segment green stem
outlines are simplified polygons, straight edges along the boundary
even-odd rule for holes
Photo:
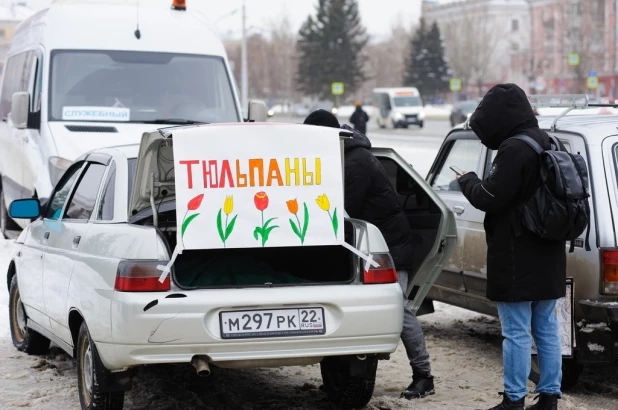
[[[302,227],[298,216],[299,215],[295,214],[298,224],[298,229],[300,233],[301,244],[304,244],[304,236],[302,231]]]
[[[262,239],[262,247],[266,246],[265,245],[264,228],[264,218],[263,209],[261,212],[262,227],[262,231],[261,235]]]
[[[181,230],[184,223],[186,220],[189,210],[187,210],[183,219],[183,223],[181,225]],[[181,236],[181,240],[183,249],[185,248],[184,243],[184,233],[182,233]]]
[[[335,237],[337,237],[337,233],[335,229],[334,223],[333,222],[333,218],[330,212],[330,210],[327,211],[331,221],[331,225],[332,225],[334,231]]]
[[[225,225],[224,238],[223,242],[224,244],[224,248],[226,248],[226,239],[228,238],[225,238],[225,233],[227,232],[228,222],[229,215],[227,213],[226,215],[226,221]]]

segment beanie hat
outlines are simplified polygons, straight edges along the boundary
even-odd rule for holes
[[[322,126],[330,127],[335,128],[340,128],[340,125],[336,117],[330,112],[323,109],[318,109],[309,114],[305,120],[303,124]]]

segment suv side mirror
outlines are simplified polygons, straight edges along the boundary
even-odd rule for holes
[[[248,115],[248,122],[264,122],[267,120],[268,112],[266,105],[264,102],[258,100],[254,100],[249,102]]]
[[[28,120],[30,108],[30,96],[28,92],[17,92],[13,94],[11,104],[11,111],[10,116],[15,128],[20,129],[26,129],[28,124]]]

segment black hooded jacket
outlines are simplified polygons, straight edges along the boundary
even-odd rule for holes
[[[381,231],[388,246],[395,265],[397,269],[409,269],[420,264],[421,260],[415,260],[414,251],[418,246],[421,239],[413,234],[406,216],[399,203],[397,194],[380,162],[370,151],[371,143],[366,136],[355,130],[352,138],[344,139],[345,177],[345,207],[348,214],[351,218],[364,220],[374,225]],[[351,128],[345,125],[342,127],[351,130]]]
[[[488,178],[481,181],[475,173],[468,173],[459,179],[463,194],[475,208],[486,212],[484,223],[488,248],[487,259],[487,297],[494,301],[513,302],[558,299],[566,294],[566,245],[564,241],[552,241],[541,239],[521,226],[519,209],[521,204],[531,197],[541,184],[539,156],[523,141],[509,139],[516,135],[528,135],[545,148],[549,148],[549,138],[546,133],[539,129],[537,120],[523,90],[514,84],[500,84],[489,91],[470,118],[470,126],[484,145],[493,150],[498,150]]]

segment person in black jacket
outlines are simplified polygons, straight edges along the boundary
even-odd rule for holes
[[[492,409],[524,409],[524,402],[527,391],[526,383],[531,367],[531,344],[530,329],[538,350],[540,377],[536,390],[540,395],[539,401],[526,409],[557,409],[557,401],[561,396],[561,347],[555,307],[558,299],[566,295],[566,242],[543,239],[522,227],[520,205],[531,197],[541,185],[539,155],[524,142],[509,138],[518,135],[528,135],[547,150],[551,147],[549,137],[540,128],[524,91],[514,84],[500,84],[490,90],[470,118],[470,126],[486,147],[497,152],[488,177],[481,181],[475,173],[468,173],[458,178],[463,194],[474,207],[486,212],[484,224],[487,244],[487,298],[497,303],[504,338],[503,357],[505,393],[502,403]]]
[[[404,305],[404,326],[401,336],[413,373],[412,382],[401,395],[407,399],[422,398],[435,393],[433,378],[423,333],[419,322],[407,304],[408,300],[405,293],[408,281],[408,271],[414,264],[414,249],[418,247],[420,236],[414,235],[405,214],[400,206],[397,195],[384,169],[377,158],[370,151],[371,143],[365,135],[345,125],[341,128],[353,131],[353,137],[344,140],[344,156],[345,180],[344,199],[345,209],[350,217],[367,221],[381,230],[397,269],[398,279],[403,291]],[[337,118],[326,110],[315,110],[303,121],[306,124],[340,128]]]
[[[366,134],[367,126],[368,120],[369,122],[369,117],[367,113],[363,110],[360,101],[355,103],[356,108],[354,112],[350,118],[350,123],[354,124],[354,128],[363,134]]]

